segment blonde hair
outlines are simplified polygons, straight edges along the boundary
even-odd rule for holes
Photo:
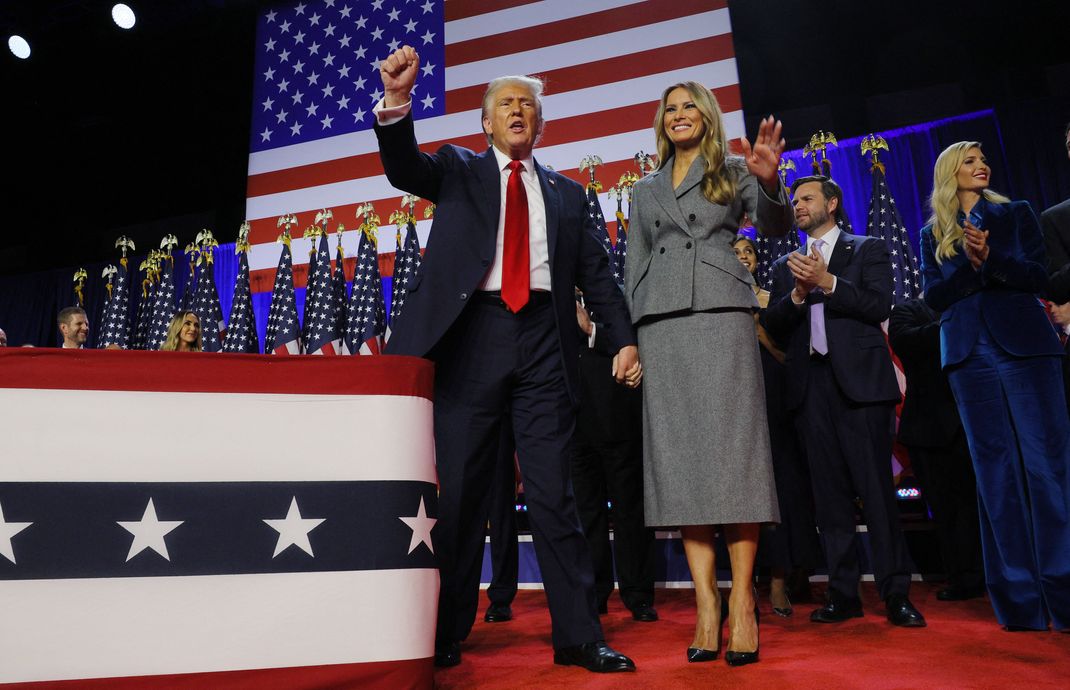
[[[737,192],[737,182],[735,174],[726,164],[728,146],[723,124],[722,112],[714,94],[703,85],[692,81],[686,81],[669,86],[662,94],[654,122],[654,130],[659,161],[659,169],[663,168],[675,151],[675,146],[665,132],[664,121],[667,100],[671,92],[679,88],[685,89],[702,116],[705,131],[699,144],[699,151],[705,161],[706,170],[701,183],[703,194],[710,202],[723,205],[730,204]]]
[[[933,189],[930,199],[931,215],[928,220],[932,227],[932,232],[935,245],[935,257],[938,264],[956,255],[964,234],[963,228],[957,223],[957,216],[961,208],[958,197],[957,174],[969,151],[974,148],[981,149],[980,141],[961,141],[948,146],[938,157],[934,165]],[[981,192],[985,199],[994,203],[1008,203],[1010,199],[992,190],[986,189]]]
[[[180,331],[187,315],[192,315],[197,318],[199,325],[200,321],[199,316],[194,311],[182,311],[174,316],[169,326],[167,336],[164,343],[161,347],[161,351],[178,351],[179,335]],[[199,330],[197,340],[190,346],[190,351],[202,352],[203,346],[203,341],[202,330]]]

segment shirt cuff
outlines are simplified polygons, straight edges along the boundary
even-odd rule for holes
[[[387,126],[401,121],[411,110],[411,100],[403,105],[392,107],[385,107],[385,98],[379,100],[372,111],[376,116],[378,123],[382,126]]]
[[[832,275],[833,280],[832,282],[832,286],[827,292],[826,290],[826,294],[830,295],[834,293],[836,289],[837,285],[837,277],[834,275]]]
[[[596,336],[597,330],[597,325],[592,322],[592,328],[591,333],[588,338],[588,348],[594,349],[595,345]]]

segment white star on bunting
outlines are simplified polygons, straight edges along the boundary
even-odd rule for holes
[[[2,555],[14,564],[16,561],[13,549],[12,538],[34,523],[30,522],[6,522],[3,513],[2,506],[0,506],[0,555]]]
[[[310,557],[314,555],[309,539],[309,532],[324,522],[325,518],[302,518],[295,496],[294,495],[285,519],[264,519],[263,521],[276,530],[279,534],[273,557],[277,556],[291,545],[296,546],[306,552]]]
[[[399,517],[412,531],[408,553],[411,554],[421,543],[426,545],[433,555],[433,547],[431,537],[431,530],[437,522],[437,519],[427,517],[423,497],[421,497],[417,515],[413,517]]]
[[[170,560],[164,537],[183,523],[185,521],[159,521],[152,498],[150,498],[141,521],[120,521],[116,522],[134,536],[126,561],[128,562],[135,556],[146,548],[150,548],[169,561]]]

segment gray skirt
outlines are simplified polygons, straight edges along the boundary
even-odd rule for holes
[[[645,519],[648,526],[665,526],[774,522],[780,521],[772,467],[760,356],[753,315],[743,309],[711,312],[687,312],[641,323],[638,329],[638,341],[643,369],[643,418]]]

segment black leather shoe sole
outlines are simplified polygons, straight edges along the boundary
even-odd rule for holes
[[[510,607],[498,607],[492,606],[487,609],[484,618],[484,622],[491,623],[506,622],[512,620],[512,612]]]

